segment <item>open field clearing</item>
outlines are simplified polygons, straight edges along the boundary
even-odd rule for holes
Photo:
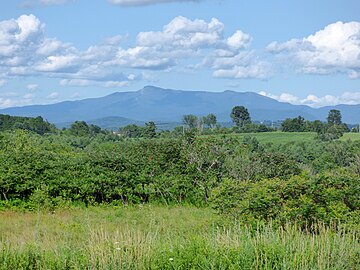
[[[218,135],[216,136],[237,137],[243,138],[247,136],[256,138],[260,143],[270,143],[279,144],[293,142],[313,142],[316,137],[316,132],[264,132],[260,133],[246,133],[234,134]],[[351,141],[360,140],[360,133],[350,133],[345,133],[340,139],[342,141],[353,140]]]
[[[244,137],[248,136],[256,138],[259,142],[264,143],[272,143],[277,144],[291,142],[308,142],[313,141],[317,133],[313,132],[264,132],[262,133],[256,133],[230,134],[225,136],[235,136]],[[221,136],[223,135],[218,135]]]
[[[130,207],[92,207],[85,209],[58,210],[53,213],[19,212],[6,211],[0,212],[0,269],[358,269],[360,245],[354,233],[336,232],[318,225],[316,234],[302,231],[290,225],[283,228],[274,228],[269,224],[262,228],[250,230],[244,226],[224,224],[209,208],[181,207],[161,207],[148,205]]]
[[[360,140],[360,133],[346,133],[339,139],[342,140],[349,140],[349,139],[354,141],[355,140]]]

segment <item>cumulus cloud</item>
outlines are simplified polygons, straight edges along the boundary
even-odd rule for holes
[[[166,66],[176,65],[179,60],[186,58],[196,59],[197,58],[202,59],[201,64],[194,65],[195,68],[200,68],[209,67],[214,70],[214,77],[230,78],[234,79],[253,78],[265,79],[271,75],[270,68],[270,64],[257,58],[254,50],[249,50],[252,39],[250,35],[238,30],[234,34],[227,38],[224,37],[224,24],[214,17],[210,22],[198,19],[193,20],[180,16],[172,20],[169,24],[165,25],[162,31],[154,32],[142,32],[138,34],[136,51],[151,48],[152,56],[157,55],[157,61],[162,60]]]
[[[122,47],[123,38],[118,36],[108,38],[99,44],[91,46],[85,50],[79,50],[70,43],[63,42],[55,38],[45,36],[45,26],[35,15],[22,15],[17,19],[13,19],[0,22],[0,76],[4,77],[35,76],[42,76],[60,78],[62,86],[73,85],[83,86],[94,85],[108,87],[119,87],[126,86],[136,80],[146,80],[146,76],[142,76],[144,70],[156,70],[184,69],[190,63],[194,66],[212,69],[215,77],[234,78],[266,78],[269,74],[269,64],[256,58],[255,51],[250,49],[252,39],[250,35],[238,30],[226,38],[224,34],[224,24],[215,18],[208,21],[197,19],[192,20],[181,16],[176,17],[163,27],[161,31],[140,32],[137,36],[134,46]],[[140,72],[131,71],[136,70]]]
[[[0,108],[5,108],[14,106],[14,102],[10,99],[8,98],[4,98],[0,97]]]
[[[39,21],[39,19],[33,15],[22,15],[17,19],[13,19],[0,22],[0,76],[12,78],[22,76],[44,76],[65,79],[96,81],[104,81],[108,79],[110,84],[120,86],[123,82],[125,75],[121,72],[114,72],[115,68],[105,63],[108,61],[114,59],[119,50],[119,38],[115,37],[108,39],[102,44],[90,47],[85,51],[78,51],[72,44],[63,42],[54,38],[49,38],[45,36],[44,31],[45,25]],[[119,76],[122,78],[115,78]]]
[[[3,92],[5,93],[0,93],[0,108],[4,108],[11,107],[17,105],[18,99],[19,101],[18,97],[19,95],[17,93],[13,92]]]
[[[360,92],[345,92],[339,96],[327,95],[320,97],[313,94],[309,94],[304,99],[286,92],[279,95],[275,95],[264,91],[260,91],[259,94],[275,99],[281,102],[285,102],[298,105],[307,105],[313,107],[318,107],[334,105],[343,104],[351,105],[360,104]]]
[[[269,78],[272,74],[271,70],[271,66],[268,62],[259,60],[255,55],[255,51],[240,51],[234,54],[222,50],[220,54],[214,60],[211,67],[215,70],[213,74],[216,77],[228,78],[239,79],[256,78],[261,79],[265,79]]]
[[[293,39],[284,43],[273,42],[266,48],[271,52],[278,54],[281,53],[290,57],[295,60],[301,72],[311,74],[346,73],[352,79],[360,78],[360,22],[351,22],[345,23],[340,21],[329,25],[314,34],[302,39]]]
[[[125,6],[123,7],[137,6],[141,6],[157,4],[163,3],[180,2],[197,2],[200,0],[108,0],[108,2],[114,5]]]
[[[39,86],[38,84],[28,84],[26,87],[29,91],[34,92],[38,90]]]
[[[59,97],[59,93],[57,92],[53,92],[47,96],[47,99],[54,100],[58,98]]]

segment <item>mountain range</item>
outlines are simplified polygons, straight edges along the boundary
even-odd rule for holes
[[[67,101],[54,104],[6,108],[0,110],[0,114],[7,114],[15,116],[25,116],[32,117],[41,116],[50,122],[55,124],[71,122],[78,120],[93,122],[101,125],[102,121],[109,126],[113,125],[113,121],[121,122],[123,120],[127,123],[137,123],[149,121],[164,122],[181,122],[182,115],[191,114],[202,116],[211,113],[215,114],[219,122],[229,122],[231,109],[235,106],[240,105],[244,106],[248,109],[253,120],[261,121],[268,120],[274,121],[301,116],[309,120],[325,120],[330,109],[336,109],[341,111],[344,123],[354,124],[360,122],[360,105],[340,105],[315,108],[303,105],[295,105],[278,101],[274,99],[252,92],[237,92],[228,90],[223,92],[189,91],[166,89],[151,86],[147,86],[140,90],[131,92],[118,92],[99,98],[91,98],[73,101]]]

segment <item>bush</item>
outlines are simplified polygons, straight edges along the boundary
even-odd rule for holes
[[[332,222],[344,222],[352,224],[359,224],[360,204],[360,199],[358,195],[360,191],[359,183],[360,179],[358,175],[343,172],[339,173],[324,174],[312,177],[304,175],[291,177],[289,180],[285,181],[278,178],[266,179],[256,182],[244,181],[240,182],[229,179],[224,180],[221,185],[212,192],[211,200],[214,208],[220,213],[226,216],[235,218],[245,223],[256,223],[260,221],[266,221],[275,220],[276,223],[281,224],[288,222],[297,223],[304,226],[319,222],[323,222],[329,224]]]

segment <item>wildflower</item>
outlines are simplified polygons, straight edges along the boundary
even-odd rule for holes
[[[173,261],[174,259],[173,258],[169,258],[169,261]]]

